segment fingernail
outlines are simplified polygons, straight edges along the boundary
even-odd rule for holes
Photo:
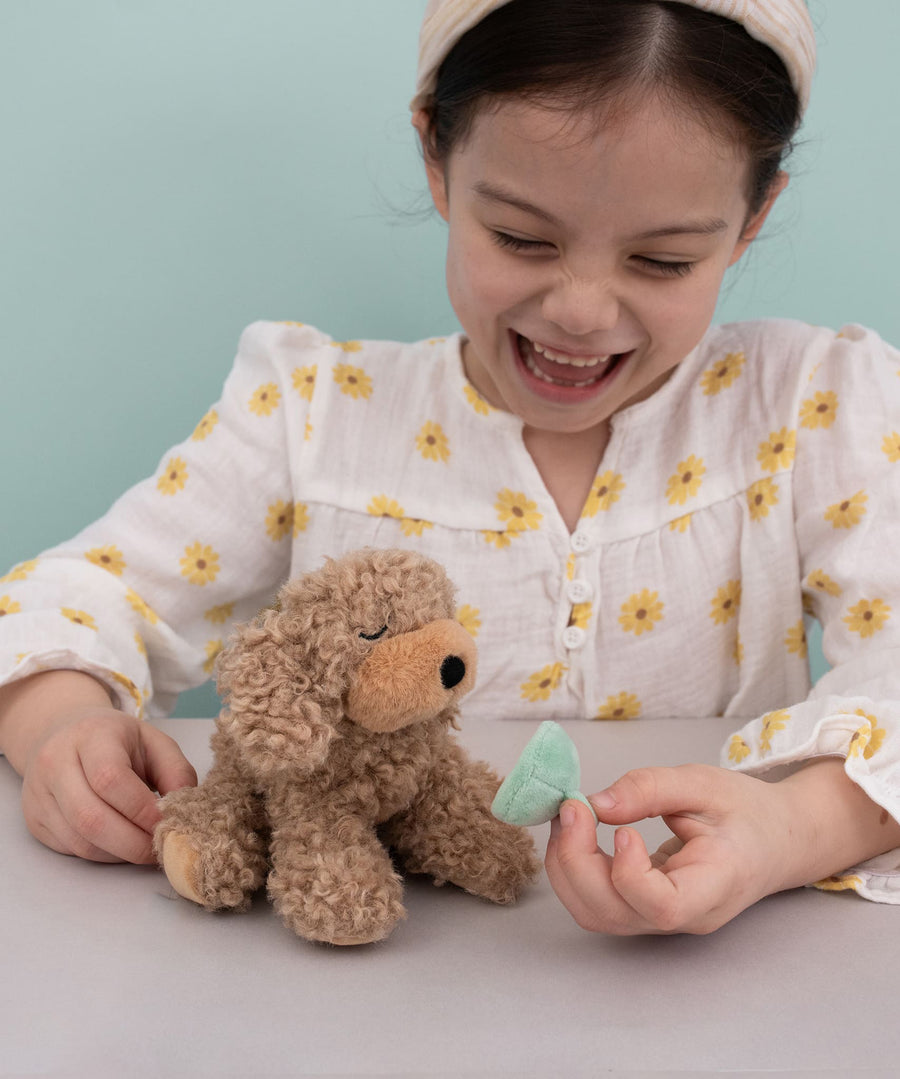
[[[619,830],[615,836],[615,846],[617,850],[623,851],[628,847],[630,840],[630,833],[626,830]]]
[[[589,800],[597,810],[609,810],[615,807],[617,803],[616,799],[608,789],[597,794],[591,795]]]
[[[569,804],[565,804],[561,807],[559,816],[561,823],[564,828],[571,827],[575,821],[575,809]]]

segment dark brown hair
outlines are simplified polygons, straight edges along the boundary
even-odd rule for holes
[[[440,67],[430,112],[426,153],[441,162],[465,139],[481,106],[509,95],[530,97],[542,104],[567,110],[609,106],[626,91],[653,89],[676,103],[688,101],[711,127],[730,136],[746,153],[751,166],[748,196],[750,216],[761,208],[800,123],[800,104],[782,60],[771,48],[751,37],[739,23],[679,2],[664,0],[512,0],[489,14],[457,42]]]

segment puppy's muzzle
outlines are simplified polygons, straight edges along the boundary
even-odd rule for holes
[[[414,631],[378,641],[360,667],[346,699],[345,713],[352,721],[374,732],[390,732],[433,717],[456,702],[474,686],[477,662],[477,650],[471,635],[455,620],[441,619]]]

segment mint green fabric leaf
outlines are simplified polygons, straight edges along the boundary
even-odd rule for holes
[[[586,797],[580,793],[580,763],[576,746],[560,725],[552,721],[544,721],[524,749],[516,765],[501,785],[491,807],[494,816],[507,823],[526,826],[537,825],[553,819],[558,813],[561,803],[568,799],[578,800],[589,807],[596,821],[596,816]]]

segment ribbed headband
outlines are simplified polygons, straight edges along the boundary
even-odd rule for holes
[[[740,23],[750,35],[772,48],[784,63],[800,100],[801,110],[805,111],[809,98],[816,54],[814,31],[804,0],[677,0]],[[439,67],[457,41],[492,11],[505,5],[510,0],[429,0],[420,33],[416,93],[409,107],[414,111],[428,103],[435,89]]]

